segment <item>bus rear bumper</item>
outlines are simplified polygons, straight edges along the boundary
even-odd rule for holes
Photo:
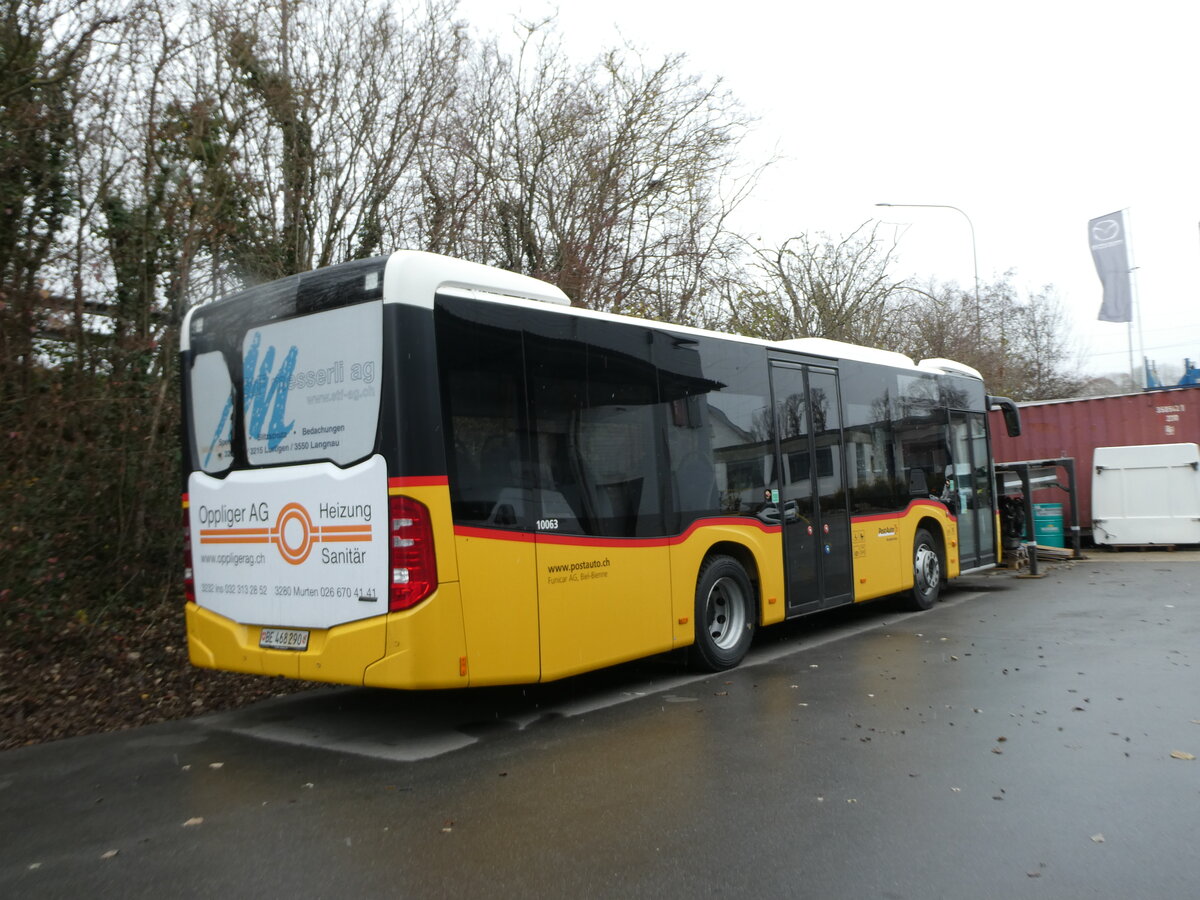
[[[458,584],[442,584],[436,593],[414,609],[321,629],[309,629],[309,645],[304,651],[259,648],[260,626],[241,624],[189,602],[186,609],[190,661],[198,667],[332,683],[408,689],[459,687],[468,685],[466,654]]]

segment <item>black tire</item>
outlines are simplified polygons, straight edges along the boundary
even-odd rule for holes
[[[913,557],[914,584],[908,596],[910,609],[919,611],[928,610],[938,601],[942,583],[942,566],[938,543],[926,529],[922,528],[917,530],[914,540]]]
[[[744,568],[736,559],[723,555],[715,555],[708,558],[702,566],[698,576],[695,601],[695,641],[689,655],[690,666],[699,670],[713,672],[732,668],[741,662],[751,645],[757,622],[757,607],[755,590]]]

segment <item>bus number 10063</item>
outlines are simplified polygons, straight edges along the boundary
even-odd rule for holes
[[[559,530],[559,520],[555,518],[549,519],[541,519],[537,520],[537,529],[542,531],[549,530]]]

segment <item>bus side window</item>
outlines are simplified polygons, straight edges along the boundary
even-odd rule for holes
[[[502,488],[518,486],[518,476],[513,470],[519,459],[515,434],[492,434],[485,438],[479,454],[477,479],[475,486],[498,496]],[[463,478],[465,473],[460,472],[458,477]]]
[[[520,333],[481,326],[445,312],[439,317],[438,348],[449,470],[448,474],[454,520],[459,523],[507,528],[530,526],[534,519],[528,472],[522,464],[522,433],[524,385]]]

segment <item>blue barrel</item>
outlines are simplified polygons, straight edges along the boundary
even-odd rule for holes
[[[1033,503],[1033,510],[1035,539],[1038,545],[1061,548],[1065,548],[1063,525],[1063,505],[1059,503]]]

